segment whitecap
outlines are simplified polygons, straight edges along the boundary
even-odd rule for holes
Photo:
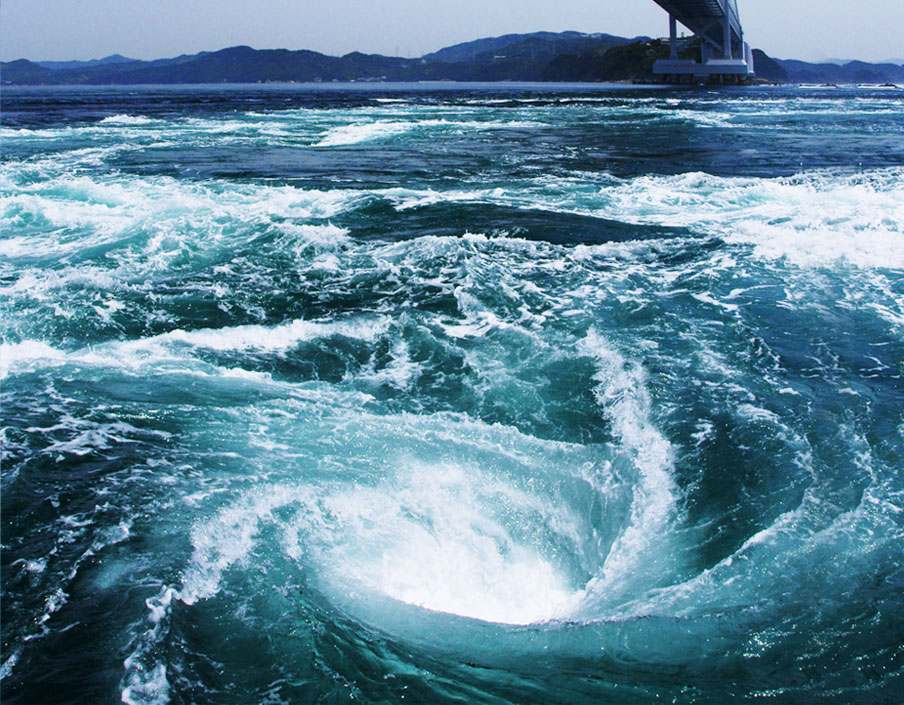
[[[318,147],[331,147],[352,145],[367,141],[385,138],[403,133],[413,128],[416,123],[382,121],[345,125],[332,128],[314,145]]]
[[[156,122],[150,117],[125,114],[118,114],[116,115],[107,117],[102,119],[99,124],[104,125],[144,125]]]

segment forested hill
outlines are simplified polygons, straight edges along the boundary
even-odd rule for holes
[[[653,61],[669,54],[664,42],[643,37],[628,38],[602,34],[536,32],[487,38],[452,46],[416,59],[354,53],[338,57],[305,50],[258,50],[245,46],[145,62],[116,55],[95,61],[34,62],[23,59],[0,64],[0,80],[6,85],[87,84],[91,85],[182,84],[280,82],[377,81],[602,81],[643,80],[651,77]],[[775,60],[756,50],[757,76],[774,82],[835,83],[904,83],[904,67],[893,64],[870,64],[854,61],[844,65]]]
[[[630,43],[632,39],[598,34],[537,32],[532,34],[516,34],[478,40],[444,49],[417,59],[364,54],[356,52],[338,58],[307,50],[256,50],[246,46],[231,47],[223,50],[154,61],[129,60],[81,62],[33,62],[22,60],[2,64],[2,81],[7,84],[97,84],[279,82],[390,80],[396,81],[451,80],[470,81],[541,80],[548,65],[556,56],[605,50]]]

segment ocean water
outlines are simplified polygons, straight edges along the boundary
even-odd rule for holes
[[[0,374],[2,378],[2,697],[4,703],[514,703],[901,703],[904,684],[904,90],[857,88],[641,89],[599,86],[354,85],[3,89],[0,178]]]

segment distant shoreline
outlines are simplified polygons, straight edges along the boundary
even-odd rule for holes
[[[722,86],[711,84],[667,84],[648,82],[616,81],[596,82],[566,81],[451,81],[322,82],[273,81],[265,82],[169,83],[119,84],[3,84],[3,89],[12,91],[40,89],[51,91],[59,89],[101,90],[116,89],[130,90],[157,89],[177,90],[242,88],[247,89],[279,89],[294,88],[327,92],[333,90],[353,90],[378,92],[382,90],[458,90],[462,89],[487,90],[519,88],[541,90],[559,90],[571,88],[583,90],[678,90],[768,88],[841,89],[866,88],[904,89],[904,85],[880,83],[848,83],[826,84],[795,82],[775,83],[767,81],[753,82],[747,84]]]

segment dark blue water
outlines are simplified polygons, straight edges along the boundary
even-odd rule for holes
[[[420,86],[3,89],[0,180],[0,373],[2,377],[2,699],[9,703],[713,703],[900,703],[904,684],[904,90],[775,88],[668,90],[597,86]]]

